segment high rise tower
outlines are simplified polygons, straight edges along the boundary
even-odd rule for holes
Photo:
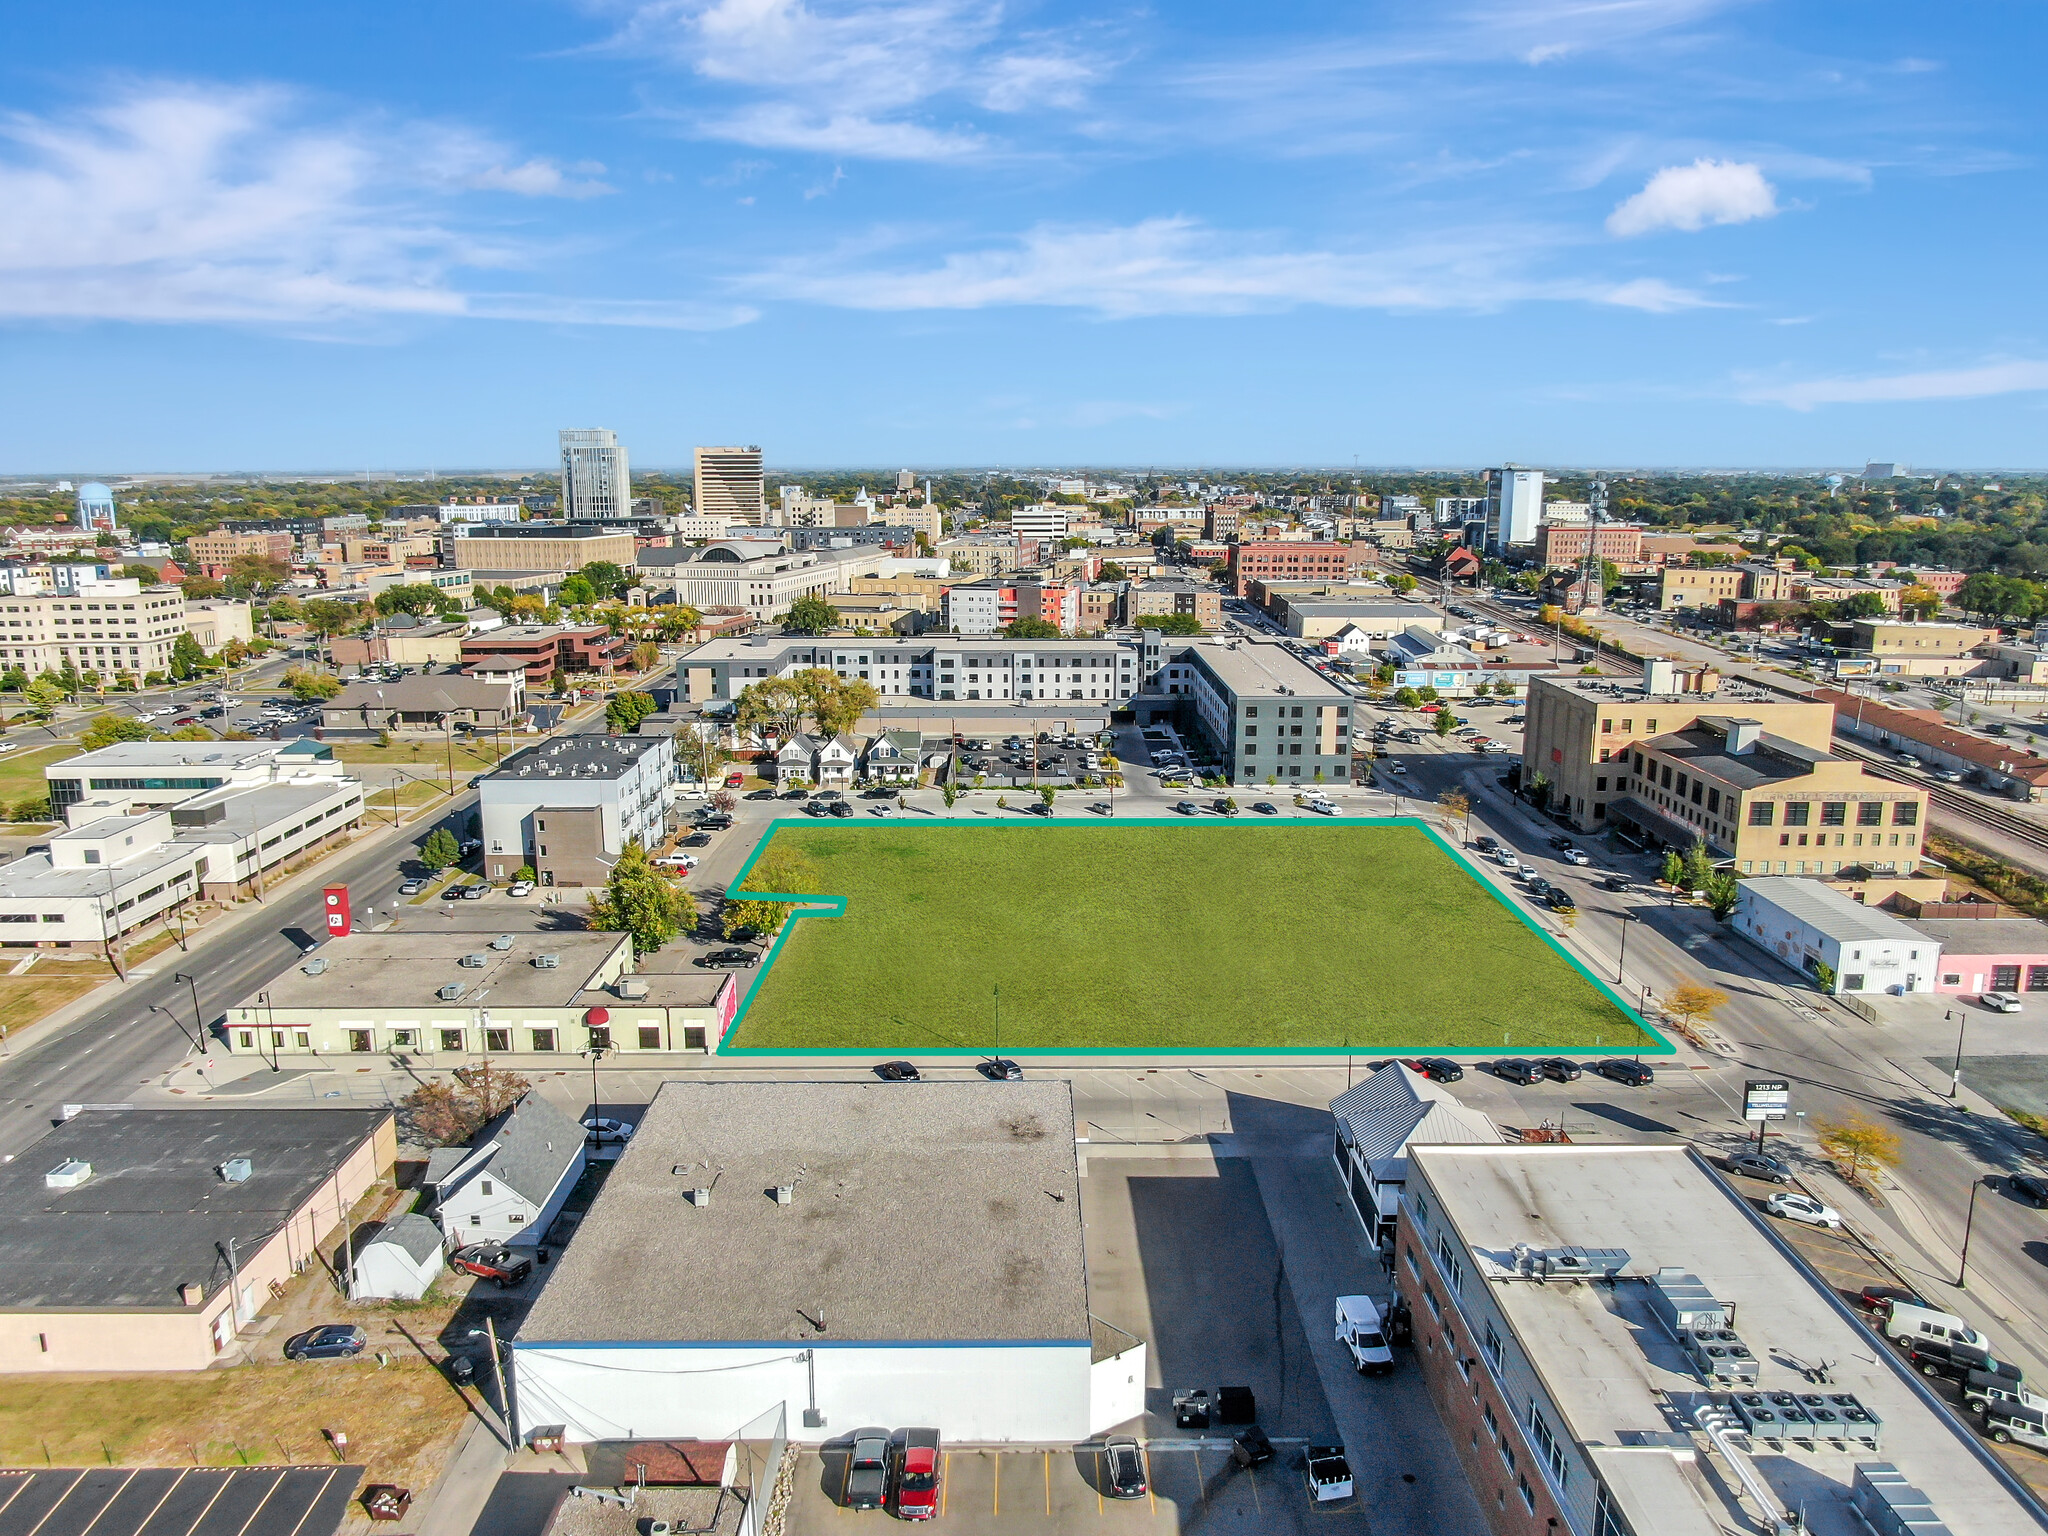
[[[729,515],[753,523],[761,520],[764,506],[764,483],[762,451],[757,445],[698,447],[694,452],[695,499],[697,516]]]
[[[567,429],[560,431],[563,516],[573,521],[616,520],[631,516],[632,502],[627,453],[612,431],[603,429]]]

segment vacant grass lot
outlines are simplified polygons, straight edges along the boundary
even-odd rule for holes
[[[1636,1023],[1420,829],[1406,826],[1244,824],[1185,827],[1085,827],[1042,824],[1010,827],[802,826],[778,829],[772,841],[796,845],[816,867],[815,892],[846,897],[845,916],[800,917],[758,986],[732,1042],[738,1048],[990,1049],[999,987],[1002,1048],[1304,1048],[1530,1050],[1617,1047],[1639,1039]]]

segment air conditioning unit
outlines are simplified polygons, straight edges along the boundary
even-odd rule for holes
[[[501,934],[492,941],[490,947],[493,951],[502,952],[509,951],[513,946],[516,940],[512,934]]]
[[[45,1184],[48,1189],[68,1189],[77,1187],[92,1176],[92,1164],[76,1159],[67,1159],[45,1174]]]
[[[465,984],[458,982],[454,982],[445,985],[438,989],[436,994],[437,998],[443,1001],[453,1002],[459,999],[466,989]]]
[[[482,968],[487,964],[488,956],[481,952],[471,952],[461,956],[458,963],[464,968]]]
[[[314,957],[300,967],[302,973],[311,976],[318,976],[324,974],[328,967],[329,961],[324,957]]]
[[[244,1156],[225,1160],[218,1169],[219,1175],[224,1182],[232,1184],[248,1181],[253,1172],[252,1160]]]
[[[542,954],[534,957],[533,964],[537,969],[558,969],[560,964],[560,957],[556,954]]]

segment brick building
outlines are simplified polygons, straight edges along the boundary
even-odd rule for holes
[[[1585,559],[1589,545],[1599,557],[1619,565],[1637,564],[1642,560],[1642,527],[1634,525],[1609,523],[1597,525],[1546,524],[1538,532],[1536,547],[1538,563],[1547,567],[1576,565]]]
[[[240,532],[224,529],[215,532],[193,535],[187,541],[189,564],[198,568],[208,577],[216,578],[225,575],[233,560],[246,557],[260,558],[288,565],[294,557],[294,541],[287,532]]]
[[[474,673],[490,662],[523,664],[529,685],[544,686],[556,670],[568,674],[595,672],[607,675],[625,663],[628,646],[624,638],[613,636],[605,625],[508,626],[465,639],[460,647],[464,668]],[[504,670],[502,664],[488,670]]]
[[[1228,547],[1228,575],[1233,595],[1244,596],[1247,582],[1254,580],[1349,579],[1355,572],[1372,567],[1374,551],[1367,545],[1317,541],[1275,541],[1244,542]]]

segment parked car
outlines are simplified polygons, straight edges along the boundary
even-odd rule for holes
[[[484,899],[489,893],[490,888],[487,884],[479,882],[462,885],[459,889],[460,899],[467,901],[476,901]]]
[[[922,1080],[918,1068],[911,1062],[904,1060],[895,1060],[879,1064],[874,1070],[878,1076],[885,1081],[898,1082],[917,1082]]]
[[[1408,1060],[1404,1065],[1433,1081],[1449,1083],[1462,1080],[1464,1073],[1462,1067],[1451,1059],[1440,1057]]]
[[[1812,1197],[1795,1191],[1778,1191],[1765,1200],[1765,1208],[1768,1213],[1783,1219],[1832,1228],[1841,1226],[1841,1213]]]
[[[1583,1073],[1579,1064],[1566,1058],[1552,1057],[1540,1059],[1538,1063],[1547,1079],[1563,1082],[1579,1081]]]
[[[1577,910],[1575,900],[1568,891],[1552,885],[1544,894],[1545,905],[1551,910],[1559,913]]]
[[[841,818],[848,818],[854,816],[854,808],[850,803],[840,800],[832,803],[829,807],[829,813],[832,817]]]
[[[1595,1069],[1601,1076],[1628,1086],[1644,1086],[1654,1081],[1654,1070],[1646,1064],[1625,1058],[1610,1058],[1596,1064]]]
[[[1495,1061],[1492,1065],[1494,1075],[1508,1081],[1523,1085],[1535,1085],[1544,1081],[1545,1074],[1537,1062],[1521,1058],[1503,1058]]]
[[[1490,854],[1500,847],[1496,839],[1489,835],[1482,835],[1474,839],[1473,845],[1479,852]]]
[[[701,968],[730,970],[755,967],[759,958],[757,953],[744,947],[732,946],[711,951],[697,958],[696,965]]]
[[[1198,814],[1198,806],[1192,801],[1183,800],[1176,803],[1173,808],[1176,813],[1190,816]]]
[[[1590,856],[1583,851],[1576,848],[1571,848],[1561,852],[1560,857],[1566,862],[1575,866],[1589,866],[1591,862]]]
[[[908,1428],[898,1432],[892,1443],[893,1459],[890,1478],[891,1501],[897,1518],[906,1521],[932,1519],[938,1514],[940,1482],[942,1473],[942,1449],[940,1433],[936,1428]]]
[[[293,1337],[283,1346],[285,1358],[295,1360],[317,1360],[351,1358],[361,1353],[367,1345],[367,1337],[363,1329],[353,1324],[331,1324],[319,1326]]]
[[[400,894],[409,896],[418,894],[426,889],[428,882],[422,878],[412,878],[403,882],[398,889]]]
[[[2048,1181],[2039,1176],[2022,1172],[2005,1176],[2005,1187],[2007,1192],[2036,1206],[2048,1206]]]
[[[1255,813],[1269,816],[1278,814],[1278,808],[1270,802],[1255,802],[1252,808]]]
[[[1727,1159],[1727,1166],[1730,1172],[1779,1184],[1791,1184],[1793,1176],[1792,1171],[1788,1165],[1776,1157],[1751,1151],[1745,1151],[1730,1155]]]
[[[1612,892],[1624,892],[1630,889],[1630,882],[1626,876],[1619,874],[1610,874],[1602,879],[1599,883],[1601,889]]]
[[[532,895],[536,888],[535,881],[520,880],[513,883],[508,889],[508,895],[515,898],[521,898]]]
[[[1549,847],[1561,853],[1574,849],[1574,844],[1570,838],[1562,836],[1552,836],[1549,840]]]
[[[848,1457],[844,1479],[842,1505],[854,1510],[880,1509],[886,1503],[890,1454],[890,1438],[888,1430],[876,1428],[856,1430]]]
[[[1335,1342],[1345,1346],[1359,1374],[1389,1374],[1394,1368],[1394,1360],[1379,1309],[1371,1298],[1360,1295],[1335,1297]]]
[[[458,1271],[493,1281],[502,1289],[518,1285],[530,1275],[533,1267],[531,1260],[498,1243],[486,1242],[459,1247],[449,1258],[449,1265]]]
[[[1886,1284],[1869,1284],[1860,1289],[1855,1303],[1864,1310],[1880,1316],[1888,1315],[1893,1303],[1899,1303],[1916,1307],[1925,1307],[1926,1303],[1921,1296],[1907,1288]]]
[[[607,1117],[590,1116],[582,1118],[581,1125],[592,1137],[621,1142],[629,1140],[635,1129],[634,1124]]]
[[[1127,1436],[1113,1436],[1104,1441],[1102,1451],[1102,1492],[1111,1498],[1134,1499],[1146,1496],[1149,1487],[1143,1455],[1136,1440]]]
[[[1216,814],[1226,816],[1233,816],[1238,814],[1238,808],[1228,797],[1215,799],[1211,804],[1211,810]]]
[[[463,899],[464,886],[461,882],[449,885],[440,892],[440,899],[444,901],[455,901]]]
[[[2014,994],[2000,991],[1991,991],[1980,994],[1980,1003],[1988,1009],[2002,1013],[2015,1013],[2022,1010],[2022,1003],[2020,997]]]

